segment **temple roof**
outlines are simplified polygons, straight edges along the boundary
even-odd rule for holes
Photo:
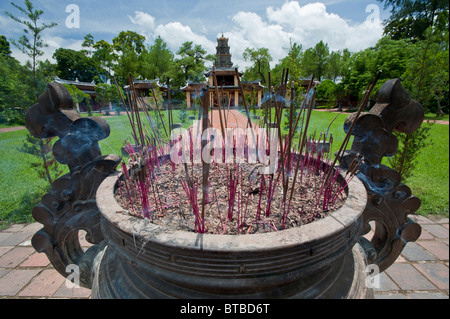
[[[71,80],[59,79],[61,78],[56,77],[54,80],[54,82],[62,84],[73,85],[80,86],[95,87],[96,85],[94,81],[90,82],[81,82],[76,79],[75,81]]]
[[[94,81],[90,82],[81,82],[76,79],[75,81],[71,80],[59,79],[61,78],[55,77],[54,82],[67,85],[73,85],[83,92],[92,96],[98,95],[97,94],[95,90],[96,85]]]

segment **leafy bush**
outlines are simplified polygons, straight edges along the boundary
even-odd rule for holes
[[[399,141],[399,148],[397,152],[393,157],[388,159],[389,165],[400,173],[403,182],[407,179],[412,176],[417,164],[417,158],[423,148],[433,143],[432,140],[428,139],[430,135],[430,131],[433,124],[427,123],[428,124],[423,124],[415,133],[409,134],[394,132]]]
[[[14,109],[4,109],[4,110],[0,112],[0,123],[15,124],[24,125],[25,123],[25,118],[24,114],[22,110]]]
[[[316,95],[316,99],[321,100],[327,100],[327,107],[334,107],[336,103],[337,85],[331,80],[324,80],[317,88]]]

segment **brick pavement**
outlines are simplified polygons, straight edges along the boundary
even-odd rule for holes
[[[427,218],[417,215],[411,217],[423,227],[422,235],[416,242],[407,244],[402,254],[392,266],[380,275],[380,287],[375,290],[375,298],[380,299],[449,299],[449,218],[435,217],[431,216]],[[37,222],[32,224],[15,224],[0,232],[0,299],[38,299],[45,298],[82,299],[90,297],[90,290],[83,288],[68,288],[64,278],[52,267],[45,254],[35,252],[31,245],[31,236],[43,226]],[[80,240],[83,247],[87,249],[89,245],[81,233]]]

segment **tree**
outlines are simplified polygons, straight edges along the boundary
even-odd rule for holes
[[[91,99],[89,94],[85,93],[79,89],[74,85],[72,85],[64,84],[72,98],[75,104],[78,104],[84,102],[89,102],[90,100]]]
[[[57,62],[57,69],[61,78],[74,81],[77,79],[82,82],[89,82],[93,81],[95,76],[97,76],[99,72],[94,61],[90,58],[86,56],[83,52],[69,49],[60,48],[55,51],[53,57]]]
[[[21,7],[12,2],[10,3],[28,18],[24,18],[18,17],[8,12],[4,12],[15,21],[22,24],[26,27],[24,30],[25,34],[20,37],[18,41],[12,40],[12,43],[21,51],[32,59],[33,80],[36,82],[36,74],[37,58],[43,55],[42,49],[49,46],[43,42],[41,35],[44,30],[51,28],[58,24],[54,22],[48,24],[44,23],[40,24],[38,22],[44,13],[42,10],[35,10],[31,1],[29,0],[25,0],[26,9]],[[36,88],[37,90],[37,83]]]
[[[448,85],[449,81],[449,40],[448,30],[441,32],[435,28],[431,27],[424,33],[425,40],[416,42],[411,48],[413,51],[412,58],[404,74],[404,80],[405,86],[413,98],[421,102],[424,107],[430,110],[434,108],[434,103],[436,103],[438,115],[444,115],[443,108],[448,105],[441,105],[443,98],[448,95],[449,91]]]
[[[328,44],[323,43],[323,41],[318,42],[314,48],[307,49],[304,54],[302,61],[302,67],[306,75],[313,75],[314,73],[315,78],[321,81],[322,77],[326,74],[326,68],[330,53],[329,52]]]
[[[448,0],[377,0],[385,4],[384,5],[385,9],[391,8],[391,17],[385,21],[385,28],[384,33],[393,39],[410,39],[414,41],[424,39],[424,33],[429,27],[436,26],[436,24],[443,24],[448,25],[448,18],[449,4]]]
[[[272,57],[269,52],[269,48],[259,48],[255,49],[251,48],[246,48],[243,54],[244,61],[249,61],[253,63],[253,65],[245,70],[244,77],[243,75],[244,80],[250,81],[260,79],[262,84],[266,84],[267,80],[266,76],[270,70],[270,62],[272,61]]]
[[[301,78],[303,70],[302,71],[301,63],[303,56],[303,50],[301,44],[294,43],[293,44],[291,40],[289,52],[287,56],[280,60],[280,63],[275,66],[271,73],[274,83],[281,83],[281,77],[283,68],[285,69],[289,69],[289,78],[294,81],[297,87],[301,84]]]
[[[2,54],[0,54],[0,121],[5,121],[11,123],[24,124],[24,116],[26,109],[35,103],[35,93],[33,83],[28,79],[32,79],[31,72],[29,69],[22,65],[13,57]]]
[[[328,79],[323,81],[318,85],[316,93],[316,99],[321,100],[327,100],[327,107],[334,107],[336,103],[337,86],[334,81]]]
[[[121,94],[124,96],[124,92],[123,91],[119,86],[120,92],[118,91],[116,86],[102,83],[101,83],[96,86],[95,90],[97,94],[96,99],[96,101],[101,102],[109,102],[110,108],[111,109],[112,109],[112,105],[113,101],[115,103],[121,101]],[[107,110],[107,114],[108,112],[110,110]]]
[[[200,45],[193,45],[193,41],[188,41],[183,43],[176,53],[181,57],[174,61],[171,72],[169,74],[172,79],[172,85],[177,85],[181,86],[185,85],[187,81],[194,81],[192,82],[203,81],[205,78],[203,73],[207,70],[205,66],[206,56],[206,50]]]
[[[42,139],[37,138],[28,133],[25,142],[19,150],[25,153],[30,154],[38,158],[43,161],[34,162],[30,163],[31,167],[38,170],[39,177],[44,178],[48,180],[50,186],[52,185],[54,180],[55,180],[64,173],[63,169],[60,166],[56,160],[53,154],[52,148],[54,143],[54,137],[50,138]]]
[[[115,50],[119,52],[123,53],[129,50],[134,51],[136,54],[140,54],[145,51],[145,47],[144,43],[146,38],[142,35],[140,35],[133,31],[121,31],[118,36],[113,39],[113,45]]]
[[[143,54],[142,61],[143,59],[143,76],[148,79],[154,79],[158,78],[165,79],[169,77],[168,73],[170,70],[173,62],[174,56],[168,47],[167,43],[159,36],[155,40],[154,44],[148,48],[147,52]]]
[[[38,76],[37,77],[38,87],[40,92],[44,91],[48,83],[54,81],[56,77],[57,77],[59,73],[58,71],[57,64],[52,63],[47,59],[44,61],[38,61],[37,72]]]
[[[93,46],[95,50],[93,53],[92,58],[99,67],[107,72],[110,79],[111,77],[112,70],[115,62],[118,58],[117,54],[114,52],[114,48],[111,44],[104,40],[101,40],[96,42]]]
[[[8,41],[4,35],[1,35],[0,38],[0,55],[7,56],[9,57],[11,54],[10,45]]]
[[[428,123],[422,125],[418,130],[413,133],[409,134],[398,132],[394,132],[399,141],[399,146],[398,150],[394,156],[388,159],[389,166],[398,171],[403,182],[413,175],[417,162],[417,158],[423,148],[429,145],[432,145],[432,142],[429,138],[431,128],[433,124]]]
[[[340,51],[332,51],[329,56],[326,67],[325,76],[328,79],[330,79],[336,82],[339,78],[343,77],[346,72],[348,68],[349,61],[351,56],[351,52],[347,49]]]
[[[388,37],[382,37],[374,47],[363,50],[352,55],[350,60],[348,69],[344,76],[343,83],[345,89],[348,93],[362,97],[367,86],[375,77],[379,70],[383,71],[371,96],[372,101],[376,98],[379,89],[387,79],[397,78],[401,78],[406,70],[413,53],[410,40],[393,40]]]
[[[94,44],[94,38],[91,34],[87,34],[84,38],[84,40],[82,44],[82,48],[83,47],[88,49],[84,52],[90,57],[92,57]]]
[[[117,79],[120,84],[128,84],[130,74],[135,78],[141,74],[142,68],[142,63],[141,54],[145,53],[146,49],[144,44],[146,37],[132,31],[122,31],[118,36],[113,39],[113,48],[118,54],[116,63],[113,67],[114,72]]]

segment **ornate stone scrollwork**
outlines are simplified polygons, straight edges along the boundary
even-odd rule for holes
[[[74,103],[70,94],[63,85],[56,83],[49,83],[45,92],[39,98],[38,103],[31,107],[26,116],[26,126],[30,133],[38,138],[60,137],[53,147],[53,153],[58,162],[68,165],[70,172],[57,180],[52,184],[50,192],[46,194],[32,212],[34,219],[45,226],[33,236],[32,243],[36,251],[45,253],[57,271],[66,277],[71,273],[66,271],[66,267],[72,264],[79,266],[81,286],[91,288],[91,270],[93,259],[97,253],[98,245],[104,240],[100,227],[100,214],[95,201],[96,190],[104,179],[114,171],[121,160],[120,156],[114,155],[102,156],[98,142],[108,137],[110,133],[109,123],[100,118],[82,118],[73,109]],[[80,245],[78,234],[80,230],[86,231],[86,240],[94,245],[84,252]]]
[[[413,196],[409,187],[401,183],[401,177],[398,172],[380,163],[384,157],[394,155],[398,148],[398,140],[392,132],[397,131],[410,134],[416,131],[424,121],[424,112],[422,106],[416,101],[410,99],[409,95],[403,87],[399,79],[390,79],[380,89],[376,104],[368,113],[362,113],[355,124],[352,134],[354,138],[351,149],[345,153],[340,161],[342,167],[348,167],[355,157],[359,156],[364,157],[358,176],[365,185],[368,195],[368,204],[363,214],[364,224],[364,235],[371,230],[370,221],[375,223],[374,234],[370,242],[362,236],[360,242],[365,249],[369,263],[377,264],[382,272],[393,264],[403,249],[407,242],[414,241],[420,236],[421,227],[406,217],[419,209],[421,202],[419,198]],[[348,131],[356,116],[350,115],[344,125],[344,131]]]

